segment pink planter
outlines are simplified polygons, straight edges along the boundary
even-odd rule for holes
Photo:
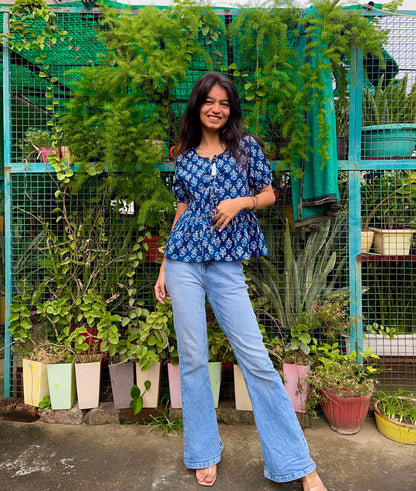
[[[366,417],[368,412],[371,396],[371,394],[353,397],[343,397],[331,392],[322,390],[321,393],[328,400],[324,403],[321,403],[321,408],[330,425],[331,429],[341,434],[350,435],[357,433],[360,429],[360,426]]]
[[[288,363],[283,363],[284,385],[295,411],[301,413],[306,413],[305,407],[308,395],[308,388],[305,380],[309,370],[309,366],[292,364]]]
[[[60,158],[60,149],[56,149],[53,147],[40,147],[38,157],[40,161],[44,163],[48,163],[49,155],[53,154],[56,150],[57,157]]]
[[[179,365],[174,365],[168,362],[168,373],[169,387],[170,399],[171,407],[175,409],[182,409],[181,391],[180,376],[180,372]]]

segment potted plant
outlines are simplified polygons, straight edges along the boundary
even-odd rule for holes
[[[408,85],[408,78],[406,74],[401,80],[393,79],[384,88],[384,77],[380,79],[376,89],[365,88],[363,92],[363,116],[362,139],[362,153],[364,158],[381,159],[399,159],[409,157],[413,154],[416,143],[416,83],[409,92]]]
[[[235,404],[236,410],[253,411],[251,400],[248,392],[242,372],[238,364],[235,356],[232,350],[231,344],[229,345],[226,352],[225,359],[233,361],[233,371],[235,399]],[[259,324],[259,329],[262,334],[264,343],[268,342],[267,341],[267,335],[265,329],[263,325]],[[250,281],[248,281],[249,287],[250,290]]]
[[[401,443],[416,445],[416,396],[412,393],[400,390],[392,395],[387,394],[383,391],[378,391],[374,403],[374,409],[377,427],[381,434],[394,441]]]
[[[39,348],[42,351],[47,368],[49,391],[52,409],[71,409],[76,400],[75,364],[75,356],[72,350],[67,346],[60,344],[50,342]]]
[[[130,358],[135,361],[136,370],[136,384],[143,394],[143,407],[157,408],[160,394],[160,383],[162,362],[167,356],[166,351],[168,347],[170,332],[170,327],[172,316],[170,305],[158,303],[155,310],[149,313],[146,309],[133,305],[128,315],[123,317],[128,330],[127,343]],[[145,392],[147,380],[151,383],[150,388]]]
[[[371,246],[372,239],[368,239],[367,247],[364,247],[365,237],[374,236],[374,249],[376,253],[384,255],[409,255],[411,241],[414,231],[409,220],[410,211],[414,206],[414,196],[416,177],[413,171],[394,171],[394,176],[388,171],[383,171],[376,173],[367,173],[363,175],[362,192],[362,252],[368,252]]]
[[[319,402],[322,410],[328,421],[331,428],[338,433],[351,435],[357,433],[368,412],[371,397],[374,391],[376,374],[380,373],[381,369],[375,368],[374,364],[366,362],[370,358],[379,358],[368,350],[362,354],[365,361],[364,367],[357,360],[355,351],[349,354],[340,354],[337,342],[332,345],[326,344],[317,347],[317,359],[308,375],[308,382],[310,389],[310,395],[308,406],[312,407]]]
[[[371,352],[384,357],[401,357],[412,356],[416,347],[416,341],[414,335],[410,332],[402,332],[400,328],[395,326],[385,326],[373,321],[373,324],[365,326],[363,342],[363,349],[369,348]],[[347,350],[350,350],[350,345],[347,339]]]
[[[301,316],[300,321],[291,328],[289,344],[285,348],[282,367],[285,387],[295,411],[301,413],[306,413],[306,402],[308,394],[307,381],[307,377],[310,367],[310,362],[309,357],[312,338],[310,334],[311,330],[310,322],[308,322],[308,315]]]
[[[166,301],[166,320],[169,328],[167,358],[168,362],[167,364],[169,387],[170,403],[172,408],[182,408],[181,388],[180,379],[180,367],[176,333],[174,328],[172,307],[170,303]]]
[[[80,315],[77,316],[77,326],[73,325],[67,341],[73,348],[76,354],[75,361],[75,367],[76,381],[78,405],[79,409],[89,409],[99,407],[99,399],[101,379],[101,363],[103,355],[101,349],[101,341],[94,335],[99,333],[94,327],[100,317],[101,312],[96,309],[97,304],[94,292],[90,291],[82,298],[82,302],[79,307]]]
[[[9,319],[9,330],[14,342],[14,350],[20,352],[23,359],[23,380],[24,402],[29,405],[38,406],[44,397],[49,395],[49,390],[47,374],[47,366],[43,359],[37,356],[37,346],[44,344],[47,340],[47,333],[44,324],[38,322],[34,324],[33,321],[32,287],[25,281],[18,285],[18,290],[12,300]]]
[[[21,146],[25,154],[25,161],[27,162],[30,158],[35,157],[44,163],[48,163],[49,156],[54,153],[58,156],[60,156],[58,149],[53,146],[53,138],[51,133],[47,130],[31,127],[26,130],[24,139],[23,140]]]
[[[229,342],[216,321],[214,316],[211,310],[208,310],[207,316],[208,336],[208,342],[209,358],[208,367],[211,386],[214,402],[214,407],[218,408],[222,374],[223,366],[223,362],[230,350]]]

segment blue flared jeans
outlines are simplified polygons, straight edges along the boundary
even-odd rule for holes
[[[280,377],[268,356],[249,297],[242,266],[239,262],[210,261],[201,263],[189,263],[167,259],[165,266],[166,286],[172,301],[175,328],[178,342],[184,427],[184,461],[187,468],[195,469],[207,467],[220,462],[223,445],[219,434],[208,370],[208,345],[205,302],[207,298],[221,328],[229,340],[243,375],[251,400],[263,455],[265,477],[277,482],[287,482],[303,477],[316,468],[309,455],[309,450],[293,408]]]

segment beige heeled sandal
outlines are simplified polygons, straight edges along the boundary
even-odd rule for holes
[[[198,469],[196,471],[196,478],[199,485],[208,487],[212,487],[214,484],[216,480],[217,476],[217,470],[216,465],[214,465],[206,468]],[[212,481],[206,481],[207,476],[208,477],[212,477]]]

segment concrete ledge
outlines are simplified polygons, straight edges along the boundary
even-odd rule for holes
[[[46,423],[64,424],[73,425],[77,425],[82,423],[84,419],[84,410],[78,409],[78,403],[76,402],[72,408],[68,410],[39,409],[38,413],[41,420]]]
[[[88,409],[90,410],[85,410],[84,422],[91,425],[114,424],[120,424],[119,415],[119,410],[115,409],[113,402],[101,402],[98,408]]]
[[[132,409],[123,409],[119,410],[119,420],[120,424],[148,424],[152,422],[152,416],[154,417],[161,416],[157,408],[143,408],[138,414],[134,415]]]
[[[254,415],[252,411],[246,411],[236,410],[232,401],[225,401],[220,403],[218,408],[216,409],[217,421],[220,423],[232,425],[255,425]],[[302,428],[311,428],[311,419],[308,414],[296,413],[299,422]],[[182,421],[182,409],[174,409],[170,408],[169,414],[171,418],[178,418],[179,421]]]
[[[84,423],[90,425],[121,424],[148,424],[152,422],[152,417],[161,416],[157,408],[143,408],[141,412],[134,416],[132,409],[115,409],[113,402],[101,402],[98,408],[80,410],[77,403],[69,410],[39,409],[33,406],[25,405],[20,398],[9,398],[0,401],[0,420],[27,422],[32,422],[39,418],[45,423],[58,424],[78,425]],[[218,422],[229,425],[255,425],[253,412],[236,410],[232,401],[223,401],[216,410]],[[297,413],[298,420],[302,428],[310,428],[311,420],[308,414]],[[182,409],[169,409],[169,418],[182,421]]]

